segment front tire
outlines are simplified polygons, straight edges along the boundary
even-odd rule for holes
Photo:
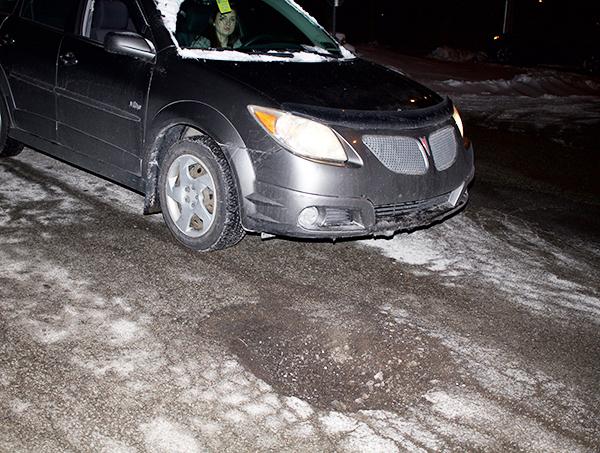
[[[4,96],[0,101],[0,158],[10,157],[18,155],[23,151],[24,147],[22,144],[8,137],[9,123],[9,118]]]
[[[237,244],[244,236],[244,231],[241,225],[237,190],[230,167],[221,149],[209,137],[201,136],[182,139],[175,143],[167,152],[162,162],[159,177],[159,195],[164,220],[171,232],[180,243],[193,250],[202,252],[223,249]]]

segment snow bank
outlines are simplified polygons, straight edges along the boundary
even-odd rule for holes
[[[442,46],[435,49],[430,55],[430,57],[438,60],[447,61],[457,62],[478,61],[485,61],[488,59],[486,54],[483,52],[475,52],[463,49],[459,49],[451,48],[446,46]]]
[[[489,96],[452,94],[453,100],[463,113],[468,114],[471,120],[467,120],[467,126],[475,117],[477,124],[493,128],[501,127],[511,131],[538,130],[550,130],[549,138],[560,143],[572,143],[578,131],[589,131],[591,126],[600,125],[600,103],[597,96],[559,96],[547,95],[535,98],[524,96],[502,95]]]
[[[511,79],[502,79],[475,81],[449,79],[433,84],[441,91],[462,94],[497,95],[518,95],[534,97],[538,97],[550,95],[559,96],[588,95],[600,95],[600,83],[578,74],[547,70],[530,72],[516,75]]]
[[[505,79],[473,80],[461,80],[454,78],[427,82],[429,86],[439,93],[450,96],[461,111],[473,117],[478,117],[477,122],[491,127],[507,127],[511,130],[525,130],[532,127],[537,130],[552,128],[552,139],[558,141],[572,140],[572,132],[600,123],[600,82],[583,75],[553,70],[538,70],[534,69]]]

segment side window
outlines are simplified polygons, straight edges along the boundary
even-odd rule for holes
[[[21,16],[52,27],[64,30],[68,19],[73,14],[77,4],[77,0],[55,0],[51,2],[47,0],[25,0],[22,5]]]
[[[127,0],[89,0],[87,11],[87,15],[84,20],[83,29],[83,35],[95,41],[103,42],[106,35],[110,32],[131,32],[139,34],[143,36],[146,34],[146,27],[145,22],[139,10],[134,2]]]
[[[0,13],[3,13],[7,14],[11,13],[14,9],[17,2],[17,0],[0,0]]]

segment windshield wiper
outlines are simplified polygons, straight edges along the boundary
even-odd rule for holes
[[[303,44],[301,46],[304,52],[320,55],[325,57],[329,57],[337,59],[342,58],[341,52],[334,52],[324,48],[320,47]]]
[[[253,55],[261,55],[278,57],[285,58],[293,58],[294,54],[290,51],[286,50],[277,50],[259,49],[255,49],[239,47],[239,48],[233,50]]]

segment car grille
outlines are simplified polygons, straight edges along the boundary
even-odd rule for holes
[[[415,175],[422,175],[427,173],[429,165],[425,149],[418,139],[412,137],[398,136],[364,135],[363,142],[377,159],[388,169],[398,174]],[[431,133],[428,138],[432,158],[436,169],[442,171],[452,167],[457,157],[458,144],[454,127],[448,126]]]
[[[375,214],[378,221],[382,220],[393,219],[416,212],[429,210],[445,206],[448,204],[451,193],[448,193],[426,200],[413,201],[401,203],[375,206]]]
[[[451,167],[456,160],[457,152],[457,142],[454,127],[449,126],[432,133],[429,137],[429,142],[434,163],[435,166],[438,171],[442,171]]]
[[[390,170],[396,173],[410,175],[421,175],[427,173],[428,165],[423,148],[419,141],[410,137],[394,136],[364,135],[363,142],[383,165]]]

